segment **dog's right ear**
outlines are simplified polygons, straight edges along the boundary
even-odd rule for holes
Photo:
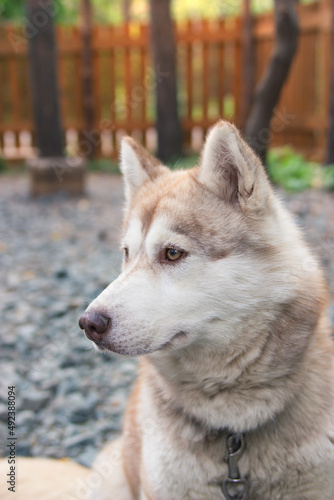
[[[120,165],[121,172],[123,173],[125,182],[125,196],[128,203],[132,197],[139,188],[148,180],[153,180],[167,170],[159,161],[147,152],[147,150],[130,137],[124,137],[121,142]]]

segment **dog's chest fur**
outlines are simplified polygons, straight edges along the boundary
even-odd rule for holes
[[[130,438],[140,442],[140,459],[137,464],[131,464],[134,469],[138,467],[138,478],[134,483],[135,498],[149,500],[210,500],[225,499],[219,484],[228,476],[226,439],[230,431],[226,429],[211,431],[203,427],[200,423],[163,403],[155,390],[152,375],[147,371],[141,375],[136,392],[136,401],[130,404],[130,411],[134,412],[138,427],[125,425],[125,435],[139,431],[139,436]],[[294,423],[295,404],[280,416],[256,430],[245,433],[246,447],[238,464],[242,477],[249,476],[250,488],[247,500],[319,500],[332,500],[332,495],[328,496],[334,461],[334,444],[323,433],[309,432],[305,421],[306,428],[302,429]],[[151,383],[147,384],[146,376],[150,378]],[[210,413],[210,404],[206,408]]]

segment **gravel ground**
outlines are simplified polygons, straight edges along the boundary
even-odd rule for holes
[[[118,247],[122,210],[122,182],[121,177],[103,174],[91,174],[88,179],[87,195],[79,198],[70,198],[60,194],[35,200],[28,197],[28,179],[24,176],[0,176],[0,249],[1,271],[0,307],[2,323],[0,338],[0,447],[7,437],[7,387],[15,384],[17,395],[17,451],[19,455],[34,456],[71,457],[85,465],[90,465],[100,447],[120,432],[122,418],[131,384],[135,378],[137,361],[119,356],[105,358],[94,351],[77,326],[77,320],[89,301],[97,296],[119,273],[121,256]],[[305,231],[308,241],[325,266],[334,304],[334,194],[317,191],[308,191],[302,193],[284,196],[288,205]],[[5,449],[0,449],[0,454],[5,455]]]

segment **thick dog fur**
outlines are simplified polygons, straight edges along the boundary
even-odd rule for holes
[[[292,220],[272,190],[261,163],[230,123],[220,122],[209,132],[199,167],[186,171],[172,171],[161,165],[129,137],[122,142],[121,166],[125,179],[127,202],[122,243],[126,255],[121,275],[89,306],[88,311],[112,317],[112,324],[97,348],[133,356],[142,355],[139,375],[128,406],[122,437],[107,447],[96,460],[88,482],[88,499],[93,500],[209,500],[225,499],[218,482],[227,478],[226,437],[232,431],[245,433],[246,447],[239,464],[241,474],[250,478],[249,500],[331,500],[334,496],[334,367],[333,344],[326,314],[328,298],[323,276]],[[180,258],[172,263],[166,257],[167,248],[179,250]]]
[[[121,275],[87,309],[112,317],[112,326],[100,348],[128,355],[143,355],[138,380],[133,392],[125,420],[123,436],[117,444],[122,450],[121,466],[123,486],[119,485],[120,474],[104,477],[89,498],[121,500],[177,500],[184,499],[213,500],[224,497],[217,483],[227,475],[225,439],[231,430],[245,433],[246,449],[240,463],[241,474],[250,476],[249,500],[331,500],[334,494],[334,370],[333,344],[326,315],[327,297],[323,276],[290,217],[273,192],[261,164],[231,124],[222,121],[212,129],[205,144],[200,167],[187,171],[171,171],[160,165],[131,139],[123,140],[121,166],[125,177],[127,204],[122,245],[127,255]],[[95,473],[99,474],[103,463],[112,465],[114,448],[112,444],[95,463]],[[178,261],[170,262],[165,259],[166,248],[176,248],[184,253]]]
[[[0,459],[0,500],[83,500],[85,492],[86,485],[89,480],[89,469],[67,459],[61,460],[42,458],[35,458],[17,457],[15,466],[16,472],[15,487],[14,491],[9,491],[10,484],[8,482],[9,465],[6,459]]]

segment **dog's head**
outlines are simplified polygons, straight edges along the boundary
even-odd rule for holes
[[[199,167],[189,170],[172,171],[162,165],[129,137],[123,140],[121,150],[121,168],[124,175],[126,192],[126,209],[121,247],[124,254],[122,273],[90,305],[79,324],[100,350],[108,350],[127,355],[138,355],[161,351],[180,349],[205,343],[219,349],[232,343],[245,341],[245,330],[250,339],[254,329],[271,320],[272,304],[285,302],[291,293],[291,280],[285,268],[289,259],[294,262],[298,255],[291,256],[291,250],[282,258],[281,253],[293,231],[296,247],[296,231],[273,193],[261,163],[242,139],[234,126],[226,122],[219,122],[208,135]]]

